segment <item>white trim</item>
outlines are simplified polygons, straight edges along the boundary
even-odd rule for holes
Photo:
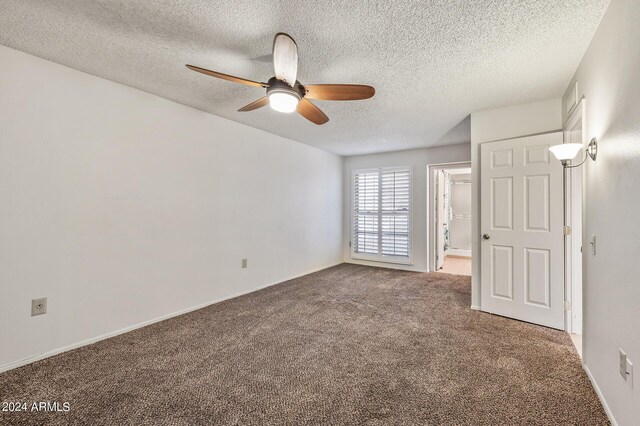
[[[404,259],[399,256],[397,260],[392,256],[379,256],[367,254],[352,253],[351,258],[353,260],[357,260],[370,262],[385,263],[392,264],[407,265],[409,266],[414,265],[410,255],[410,259]]]
[[[504,138],[495,140],[491,140],[485,141],[478,143],[478,146],[482,145],[482,144],[495,142],[511,140],[516,139],[528,138],[528,137],[544,135],[554,133],[561,132],[564,130],[561,128],[557,128],[557,129],[545,131],[537,133],[534,133]]]
[[[368,266],[380,268],[391,269],[403,271],[424,273],[430,272],[425,269],[408,268],[413,265],[394,262],[373,261],[361,259],[349,259],[344,261],[344,263],[355,265]]]
[[[563,99],[565,103],[565,107],[568,113],[571,114],[578,103],[578,81],[576,81],[571,91],[566,98],[567,99]]]
[[[476,305],[472,305],[471,304],[470,309],[475,310],[481,311],[479,310],[481,310],[480,306]]]
[[[565,285],[565,299],[570,301],[572,309],[565,312],[565,330],[570,333],[583,334],[583,328],[582,289],[584,277],[584,261],[580,261],[584,255],[580,250],[580,242],[583,246],[586,240],[584,234],[584,224],[583,177],[584,167],[570,168],[567,177],[567,186],[564,193],[567,209],[565,213],[567,222],[572,228],[571,235],[565,236],[567,249],[565,260],[566,264]],[[586,145],[587,140],[586,117],[586,99],[582,97],[573,107],[567,119],[563,125],[563,141],[567,143],[567,133],[577,129],[576,124],[581,121],[582,144]]]
[[[471,257],[472,253],[470,249],[465,249],[449,248],[446,252],[447,255],[458,256]]]
[[[52,356],[88,345],[122,334],[162,321],[194,311],[204,308],[208,306],[241,296],[269,287],[280,284],[307,275],[345,263],[342,261],[339,262],[315,269],[304,273],[298,274],[280,281],[270,283],[248,290],[236,293],[209,301],[202,304],[187,308],[171,313],[114,331],[110,332],[78,342],[37,355],[0,366],[0,373],[14,369]]]
[[[583,364],[583,368],[587,375],[598,397],[609,420],[612,426],[617,426],[618,424],[615,419],[612,412],[607,403],[598,385],[586,364]]]

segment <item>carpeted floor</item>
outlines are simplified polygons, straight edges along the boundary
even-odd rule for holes
[[[470,310],[470,277],[444,274],[423,274],[344,264],[162,322],[11,371],[0,375],[0,401],[55,401],[71,403],[69,413],[0,413],[0,424],[53,424],[130,425],[153,424],[190,425],[230,424],[281,425],[322,424],[418,425],[427,424],[609,424],[566,333]]]

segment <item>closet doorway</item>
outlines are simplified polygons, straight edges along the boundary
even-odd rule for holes
[[[430,261],[430,270],[439,272],[471,276],[471,244],[472,228],[471,185],[471,169],[469,163],[429,166],[429,175],[432,185],[428,185],[432,190],[430,200],[432,204],[430,211],[432,219],[429,227],[432,232],[429,245],[432,255]]]

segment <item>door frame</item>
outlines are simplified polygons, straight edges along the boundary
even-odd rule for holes
[[[446,251],[444,247],[444,241],[446,238],[445,230],[442,221],[446,218],[445,209],[445,200],[444,200],[446,181],[446,172],[442,169],[433,169],[434,186],[434,190],[433,194],[434,204],[433,208],[434,212],[434,244],[431,246],[434,247],[434,271],[438,270],[444,266],[444,262],[446,255]],[[442,254],[442,260],[440,257]]]
[[[566,331],[570,333],[582,334],[583,314],[583,295],[582,291],[584,272],[583,247],[585,239],[584,230],[584,209],[583,166],[570,169],[567,175],[567,186],[565,190],[565,197],[567,209],[566,216],[567,223],[571,228],[571,234],[566,237],[567,250],[565,259],[566,265],[565,287],[566,300],[570,301],[571,309],[567,310],[565,316]],[[582,138],[580,142],[585,146],[587,142],[586,115],[586,99],[582,98],[570,113],[563,126],[563,138],[566,143],[567,133],[577,128],[579,122],[581,125]],[[576,242],[576,234],[582,237]]]
[[[427,164],[426,169],[426,179],[427,177],[426,188],[427,194],[426,194],[427,246],[427,272],[432,272],[437,271],[435,263],[435,255],[436,249],[435,245],[436,239],[435,227],[436,217],[436,199],[431,200],[432,197],[437,196],[435,189],[435,178],[434,171],[439,170],[448,169],[471,168],[471,161],[462,161],[460,162],[438,163]],[[472,245],[472,259],[475,255]]]

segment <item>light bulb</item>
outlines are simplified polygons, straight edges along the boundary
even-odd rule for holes
[[[273,92],[269,94],[270,107],[277,111],[285,113],[290,113],[296,111],[297,106],[299,102],[299,98],[292,94],[285,92]]]
[[[549,149],[559,161],[566,161],[571,160],[576,157],[579,151],[583,148],[582,144],[578,143],[570,143],[566,144],[562,144],[556,145],[549,147]]]

